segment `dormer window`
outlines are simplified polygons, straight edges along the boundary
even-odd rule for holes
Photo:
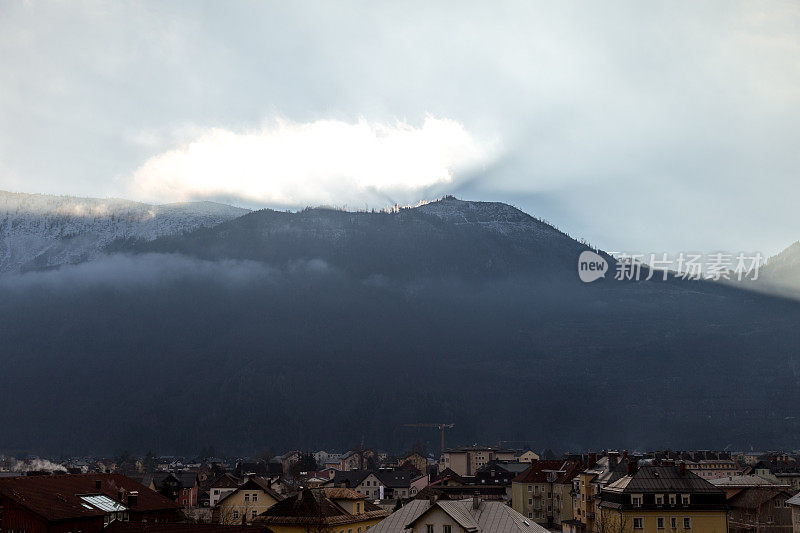
[[[640,507],[642,506],[643,496],[642,494],[635,494],[631,495],[631,505],[634,507]]]
[[[669,497],[669,502],[670,506],[675,506],[677,498],[675,494],[670,494]]]
[[[664,495],[662,494],[656,494],[655,497],[655,504],[658,506],[663,506],[664,502]]]
[[[688,506],[690,503],[690,495],[688,494],[682,494],[681,497],[681,505],[684,506]]]

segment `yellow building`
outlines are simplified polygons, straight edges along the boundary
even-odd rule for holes
[[[595,453],[588,454],[588,467],[584,470],[574,479],[572,494],[572,520],[562,519],[564,533],[578,533],[599,531],[596,522],[599,511],[600,495],[603,487],[623,477],[628,471],[629,461],[626,454],[621,459],[617,452],[610,452],[598,459]]]
[[[391,514],[366,500],[366,497],[352,490],[344,488],[303,489],[298,494],[285,499],[258,516],[252,523],[265,526],[275,533],[306,533],[310,531],[317,533],[363,533]]]
[[[572,518],[572,501],[570,494],[573,478],[581,471],[582,467],[580,461],[562,460],[545,460],[532,462],[530,467],[512,480],[512,508],[525,517],[549,528],[560,527],[562,521]]]
[[[264,512],[283,499],[281,495],[270,488],[268,480],[257,476],[251,476],[246,482],[219,500],[212,511],[212,519],[214,523],[234,525],[249,524],[255,517]]]
[[[692,533],[728,533],[728,526],[726,499],[724,491],[686,469],[684,465],[676,466],[664,466],[644,465],[602,489],[598,515],[595,519],[594,530],[601,533]]]

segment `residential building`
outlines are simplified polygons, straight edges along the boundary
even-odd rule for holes
[[[345,488],[323,488],[319,489],[305,489],[296,494],[285,499],[258,516],[253,523],[260,526],[265,525],[274,533],[306,533],[310,531],[332,533],[363,533],[388,516],[389,512],[367,501],[364,495]]]
[[[524,462],[529,463],[540,460],[540,455],[531,450],[525,450],[518,454],[516,460],[519,462]]]
[[[414,470],[420,474],[425,474],[427,471],[427,459],[419,453],[414,452],[401,456],[397,462],[397,466],[401,468],[406,468],[410,465]]]
[[[113,521],[154,522],[173,522],[177,519],[178,506],[174,501],[120,474],[105,474],[95,473],[40,476],[21,476],[0,479],[0,530],[4,533],[18,532],[33,533],[65,533],[69,532],[100,533]]]
[[[595,522],[595,532],[619,532],[664,533],[668,531],[707,533],[728,533],[727,507],[724,491],[686,469],[685,465],[673,466],[643,465],[637,468],[633,462],[632,472],[603,488],[601,492],[600,512]]]
[[[751,532],[768,533],[785,533],[792,530],[792,516],[791,507],[788,501],[792,496],[787,490],[756,487],[751,487],[739,491],[727,499],[727,503],[729,510],[729,532],[734,533],[747,533]]]
[[[199,488],[197,478],[197,472],[187,471],[178,471],[176,472],[158,472],[153,474],[153,483],[156,490],[167,497],[171,498],[183,508],[196,507]]]
[[[735,476],[741,474],[743,470],[735,461],[728,459],[704,459],[696,461],[685,461],[686,469],[691,471],[706,480],[710,480]]]
[[[514,450],[477,446],[454,448],[444,451],[440,457],[439,468],[440,472],[448,468],[460,475],[465,476],[474,476],[479,469],[494,460],[515,461],[516,455]]]
[[[212,507],[216,506],[221,499],[231,493],[243,483],[243,481],[229,473],[223,473],[210,482],[209,487],[209,506]]]
[[[790,498],[787,502],[791,510],[791,515],[792,533],[800,533],[800,493]]]
[[[372,500],[395,499],[413,497],[427,482],[427,476],[414,476],[408,470],[398,469],[396,470],[357,470],[339,471],[335,473],[334,478],[325,486],[347,488],[353,490]],[[424,480],[423,485],[418,482]]]
[[[727,492],[725,497],[729,499],[744,490],[754,488],[785,490],[787,491],[791,489],[790,485],[777,480],[773,480],[753,475],[740,475],[724,478],[719,478],[710,480],[711,483]]]
[[[212,522],[220,524],[249,524],[258,515],[264,512],[285,498],[271,488],[269,479],[258,476],[251,476],[248,480],[227,495],[220,499],[212,511]]]
[[[580,473],[582,465],[579,461],[549,460],[540,460],[530,464],[528,468],[513,479],[511,488],[512,496],[511,500],[513,508],[527,518],[547,527],[552,528],[560,525],[563,520],[573,519],[571,491],[572,487],[572,480]]]
[[[626,475],[633,463],[624,451],[621,457],[617,452],[610,452],[598,459],[595,453],[588,454],[587,459],[588,468],[580,472],[578,476],[573,479],[572,501],[573,507],[573,518],[561,521],[568,527],[564,531],[585,532],[596,531],[595,523],[599,510],[600,496],[602,488]]]
[[[417,499],[409,502],[369,531],[372,533],[493,533],[547,533],[546,529],[529,520],[504,503],[496,501],[484,501],[477,497],[466,500]]]

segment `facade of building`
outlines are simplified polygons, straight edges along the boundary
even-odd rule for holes
[[[215,507],[221,499],[231,493],[242,484],[242,481],[231,474],[228,473],[224,473],[210,482],[209,489],[209,507]]]
[[[603,488],[629,473],[629,467],[632,463],[625,453],[620,457],[615,451],[599,458],[593,453],[588,454],[588,468],[582,471],[573,480],[572,500],[573,508],[573,520],[562,520],[562,524],[566,525],[565,531],[578,532],[585,532],[596,531],[596,522],[599,512],[600,495]]]
[[[670,531],[713,533],[728,533],[727,505],[724,491],[686,469],[685,465],[673,466],[662,466],[644,465],[602,489],[599,514],[595,521],[595,531],[603,533],[608,531],[621,532],[663,533]]]
[[[569,495],[572,487],[572,479],[581,471],[581,463],[576,461],[550,460],[532,462],[528,469],[514,478],[511,485],[512,499],[512,507],[527,518],[549,528],[559,526],[563,520],[572,518],[572,501]]]
[[[788,533],[792,528],[792,512],[788,501],[792,496],[786,489],[757,488],[745,488],[726,500],[729,510],[729,529],[731,533],[747,533],[752,532],[775,533]]]
[[[472,446],[445,450],[442,454],[439,464],[439,471],[441,472],[448,468],[460,475],[465,476],[474,476],[477,471],[491,461],[497,460],[508,461],[515,461],[516,454],[513,450],[501,449],[489,447]]]
[[[269,480],[258,476],[252,476],[247,481],[225,496],[221,498],[212,511],[212,522],[219,524],[251,524],[254,518],[269,509],[278,502],[284,500],[282,496],[270,488]]]
[[[517,457],[517,461],[529,463],[540,460],[540,456],[536,453],[531,450],[527,450],[520,453]]]

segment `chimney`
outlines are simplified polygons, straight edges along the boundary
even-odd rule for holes
[[[128,496],[128,507],[133,507],[137,506],[138,502],[138,491],[131,491]]]
[[[686,465],[684,461],[681,461],[680,464],[680,474],[681,476],[685,476],[686,472]]]
[[[118,489],[117,495],[118,497],[118,501],[122,503],[124,503],[124,493],[123,489]]]
[[[473,498],[472,506],[473,510],[478,510],[480,506],[480,496],[479,491],[475,491]]]
[[[637,472],[638,468],[638,463],[634,460],[629,460],[628,465],[628,470],[627,472],[629,476],[633,475]]]
[[[608,464],[609,470],[615,470],[613,469],[617,466],[618,460],[618,453],[616,452],[609,452],[608,455]]]
[[[98,479],[99,480],[95,480],[95,488],[98,492],[99,491],[102,489],[102,481]]]
[[[595,453],[589,453],[588,456],[588,468],[590,468],[594,467],[597,461],[597,454]]]
[[[627,460],[628,458],[628,454],[627,450],[623,450],[622,455],[623,460]]]

